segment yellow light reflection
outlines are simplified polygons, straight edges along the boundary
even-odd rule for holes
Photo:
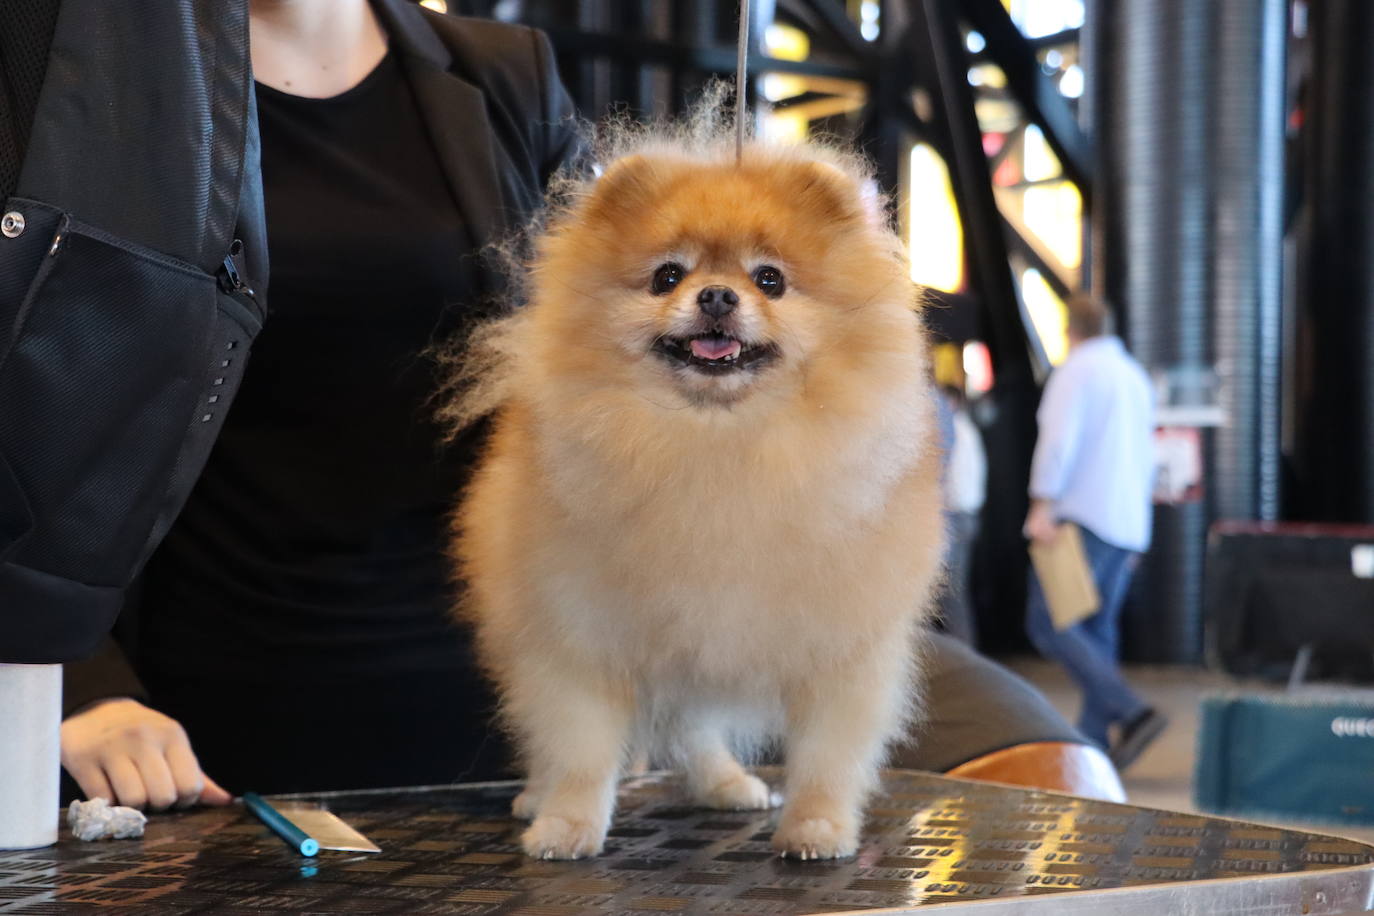
[[[810,123],[804,111],[793,109],[784,109],[780,111],[765,111],[761,119],[761,136],[767,142],[784,144],[801,143],[807,139]]]
[[[1021,276],[1021,287],[1022,297],[1036,332],[1051,363],[1057,365],[1063,361],[1069,351],[1066,330],[1066,309],[1063,301],[1053,290],[1038,270],[1032,268],[1024,271]]]
[[[1081,262],[1082,224],[1081,220],[1082,200],[1077,188],[1072,182],[1062,181],[1026,188],[1023,198],[1023,218],[1026,225],[1050,250],[1065,268],[1077,271]]]
[[[765,28],[764,39],[764,47],[770,56],[791,61],[803,61],[809,56],[810,46],[809,36],[802,30],[794,26],[774,22]]]
[[[932,348],[931,355],[933,375],[937,385],[963,390],[966,380],[963,364],[963,354],[961,346],[956,343],[939,343]]]
[[[440,13],[447,13],[447,4],[446,0],[420,0],[420,5]]]
[[[908,237],[912,280],[925,286],[948,292],[956,292],[963,284],[963,234],[948,170],[943,160],[930,145],[922,143],[913,146],[910,157],[909,182]]]
[[[1032,182],[1052,179],[1062,174],[1062,167],[1057,157],[1049,146],[1040,129],[1034,125],[1030,125],[1024,130],[1023,149],[1023,170],[1025,179]]]
[[[764,74],[761,80],[761,88],[764,98],[770,102],[774,102],[800,95],[808,89],[806,79],[796,75],[777,73]]]
[[[910,820],[905,841],[907,854],[912,858],[927,858],[930,862],[913,876],[910,893],[912,903],[938,903],[947,895],[930,889],[948,885],[958,868],[975,848],[966,826],[948,826],[967,819],[966,799],[954,793],[948,796],[934,798]],[[932,838],[938,842],[926,845]]]
[[[1005,72],[997,65],[990,63],[981,63],[969,69],[968,78],[971,85],[993,88],[1004,88],[1007,83]]]
[[[765,28],[763,46],[770,56],[785,60],[802,61],[810,54],[810,38],[805,32],[794,26],[774,22]],[[809,127],[806,114],[799,112],[765,113],[762,119],[762,136],[771,141],[787,143],[801,142],[806,139]],[[764,99],[774,102],[801,95],[810,89],[806,77],[791,74],[770,73],[763,75],[761,88]]]

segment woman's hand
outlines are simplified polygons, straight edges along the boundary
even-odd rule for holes
[[[115,804],[159,810],[174,806],[185,807],[198,803],[220,805],[231,802],[231,795],[203,773],[180,723],[129,698],[113,698],[99,702],[66,719],[61,725],[61,763],[89,798],[103,797]]]

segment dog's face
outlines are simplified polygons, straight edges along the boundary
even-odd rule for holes
[[[803,372],[826,353],[852,345],[865,324],[860,314],[867,303],[904,288],[903,265],[864,206],[861,188],[838,168],[811,160],[750,156],[740,164],[704,164],[640,154],[615,163],[584,203],[551,233],[536,271],[537,294],[558,298],[562,317],[581,330],[574,345],[596,348],[600,358],[623,362],[631,371],[630,385],[671,390],[699,408],[730,405]]]

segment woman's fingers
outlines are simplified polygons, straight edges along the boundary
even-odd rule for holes
[[[166,749],[154,745],[142,747],[133,760],[144,785],[147,805],[150,810],[162,810],[170,807],[178,801],[178,793],[166,755]]]
[[[93,763],[79,766],[67,766],[69,773],[76,782],[87,799],[91,799],[99,797],[114,802],[115,794],[102,768],[97,764]]]
[[[147,802],[147,791],[139,771],[132,758],[123,753],[115,753],[102,761],[103,769],[113,791],[112,803],[135,808],[143,808]]]
[[[188,807],[202,800],[208,781],[202,772],[198,762],[189,745],[189,741],[183,740],[170,743],[166,750],[166,759],[176,792],[176,803],[178,807]]]
[[[232,802],[233,798],[232,794],[220,786],[207,776],[205,776],[205,787],[200,797],[200,803],[210,805],[226,805]]]

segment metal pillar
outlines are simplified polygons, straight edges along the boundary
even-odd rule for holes
[[[1089,9],[1095,131],[1100,156],[1093,247],[1095,289],[1124,311],[1130,348],[1152,374],[1175,381],[1217,372],[1224,424],[1204,437],[1205,494],[1202,501],[1156,507],[1154,548],[1144,561],[1124,643],[1146,661],[1191,662],[1202,658],[1202,564],[1207,524],[1217,518],[1274,519],[1278,513],[1283,140],[1285,3],[1281,0],[1099,0]]]

